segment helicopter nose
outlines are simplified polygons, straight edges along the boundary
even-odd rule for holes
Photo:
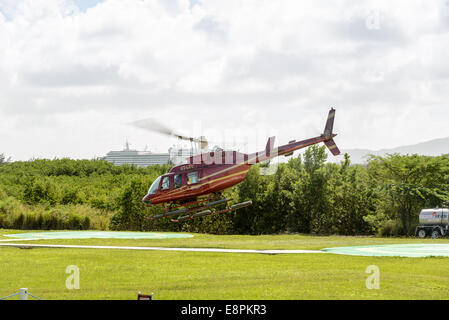
[[[150,195],[148,194],[142,199],[142,203],[143,202],[148,206],[152,205],[151,204]]]

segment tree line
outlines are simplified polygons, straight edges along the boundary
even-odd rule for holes
[[[392,154],[384,157],[370,156],[366,165],[351,164],[348,154],[339,164],[326,162],[327,156],[324,146],[311,146],[305,153],[278,165],[274,175],[263,175],[263,165],[253,165],[245,181],[224,192],[225,196],[233,199],[234,203],[253,200],[252,206],[228,213],[211,216],[179,223],[172,223],[167,219],[151,221],[147,218],[160,212],[160,207],[146,208],[141,201],[153,180],[170,169],[169,165],[141,168],[131,165],[116,166],[102,160],[73,160],[69,159],[39,160],[20,162],[0,162],[0,227],[23,229],[82,229],[201,232],[223,234],[264,234],[287,233],[359,235],[412,235],[418,222],[418,212],[425,207],[442,206],[449,198],[449,155],[430,157],[426,156]]]

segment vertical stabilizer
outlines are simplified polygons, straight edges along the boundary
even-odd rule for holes
[[[329,112],[323,135],[324,136],[326,140],[324,142],[327,147],[334,156],[339,155],[340,151],[333,139],[333,137],[337,136],[333,132],[333,128],[335,116],[335,109],[331,108]]]
[[[329,112],[327,120],[324,131],[324,135],[325,137],[330,139],[332,138],[334,121],[335,117],[335,109],[331,108],[331,109]]]

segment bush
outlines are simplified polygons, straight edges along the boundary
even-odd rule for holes
[[[4,200],[8,197],[6,193],[3,189],[4,188],[0,187],[0,201],[3,200]]]
[[[110,228],[114,230],[131,230],[142,231],[144,225],[146,209],[141,200],[142,199],[142,195],[146,193],[147,185],[145,182],[140,179],[134,179],[125,186],[121,194],[117,199],[117,207],[118,209],[111,219]]]
[[[93,224],[90,215],[94,219],[103,214],[96,212],[92,212],[92,209],[79,206],[60,206],[48,209],[46,206],[36,206],[32,207],[23,205],[13,198],[9,198],[0,202],[0,228],[11,229],[36,230],[86,230],[94,226],[100,229],[105,229],[105,221],[109,220],[108,215],[102,217],[104,221],[97,222],[97,224]]]
[[[402,225],[400,221],[396,220],[388,220],[384,222],[383,222],[380,228],[379,229],[379,236],[384,236],[382,237],[389,236],[403,236],[404,234]]]
[[[65,187],[62,191],[61,193],[59,202],[62,204],[81,204],[85,201],[82,200],[84,200],[82,195],[77,188],[71,187]]]
[[[56,204],[57,200],[56,188],[53,183],[46,179],[40,179],[34,180],[28,182],[25,186],[24,193],[24,197],[25,201],[29,204],[33,204],[46,203],[52,205]]]

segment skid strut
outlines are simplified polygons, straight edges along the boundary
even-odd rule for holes
[[[194,202],[190,202],[183,205],[188,207],[181,207],[181,204],[173,208],[177,210],[162,213],[148,218],[150,220],[155,220],[161,218],[176,216],[186,214],[186,215],[180,217],[175,219],[171,219],[172,222],[179,222],[194,219],[200,217],[209,215],[213,215],[239,209],[248,206],[252,204],[252,201],[248,201],[236,204],[229,206],[228,203],[231,199],[222,198],[217,200],[202,200]],[[226,208],[222,210],[214,211],[210,209],[221,204],[226,204]]]
[[[184,205],[186,205],[190,207],[181,208],[180,207],[181,205],[176,206],[175,208],[180,208],[176,210],[164,213],[150,217],[149,220],[155,220],[161,218],[168,217],[185,213],[190,212],[190,213],[198,211],[208,207],[206,204],[202,204],[208,200],[203,200],[195,202],[190,202]]]
[[[183,216],[176,219],[171,219],[171,222],[179,222],[187,220],[191,220],[200,217],[209,215],[213,215],[217,214],[224,213],[239,209],[245,207],[252,205],[252,201],[247,201],[245,202],[240,203],[230,206],[226,205],[226,208],[222,210],[217,211],[213,211],[209,209],[193,214],[193,215],[189,213],[188,215]],[[215,206],[219,204],[226,203],[231,200],[223,199],[208,203],[210,207]]]

